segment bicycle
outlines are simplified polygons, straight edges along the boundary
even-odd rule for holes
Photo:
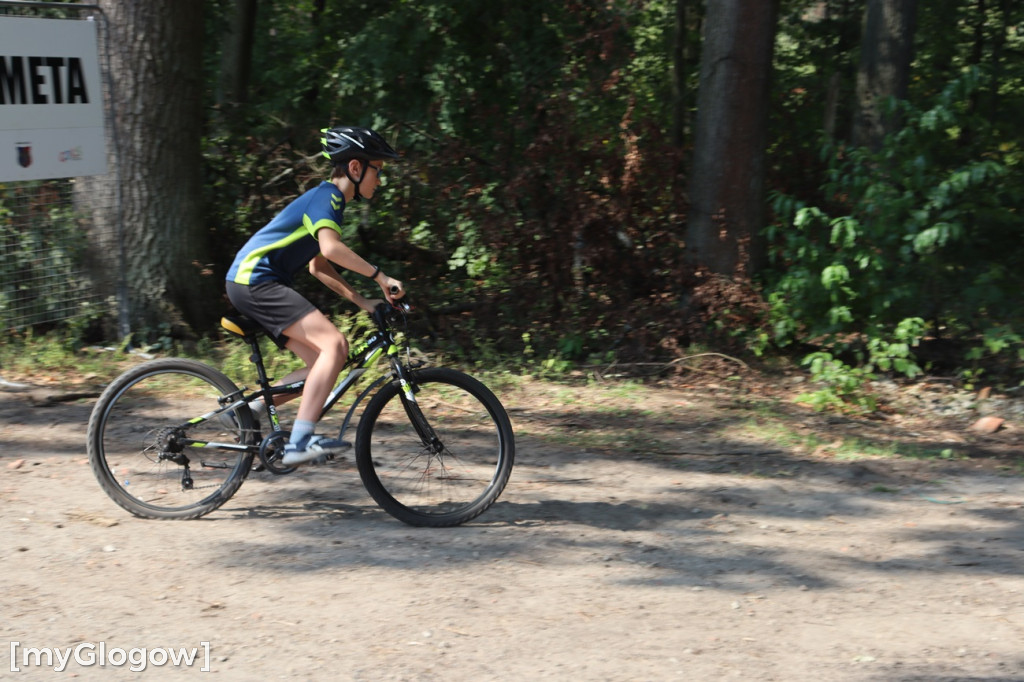
[[[154,519],[195,519],[218,509],[234,495],[253,469],[284,476],[296,470],[281,463],[289,432],[283,429],[272,396],[303,391],[304,381],[274,387],[266,371],[259,342],[264,330],[244,316],[225,316],[221,327],[248,343],[259,389],[240,388],[218,369],[195,360],[175,358],[148,361],[124,372],[105,389],[94,407],[88,424],[87,447],[91,467],[104,491],[121,507],[138,517]],[[348,355],[344,375],[327,398],[321,412],[321,420],[375,363],[386,357],[388,369],[356,396],[341,425],[339,439],[343,439],[360,404],[372,393],[357,423],[354,456],[363,486],[380,507],[399,520],[414,526],[442,527],[459,525],[475,518],[491,507],[505,488],[513,466],[515,445],[511,421],[499,400],[482,382],[458,370],[413,363],[407,337],[397,326],[407,324],[408,306],[378,305],[372,315],[375,327]],[[259,397],[266,400],[267,435],[249,405]]]

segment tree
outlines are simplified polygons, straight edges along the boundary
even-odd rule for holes
[[[216,292],[214,278],[201,276],[201,264],[208,248],[201,207],[203,165],[200,146],[203,122],[202,95],[202,0],[153,0],[142,3],[129,0],[100,0],[108,19],[112,109],[116,133],[109,174],[80,181],[76,199],[91,209],[95,226],[91,237],[97,282],[111,294],[121,277],[131,300],[130,323],[137,330],[156,330],[162,325],[182,322],[199,330],[220,312],[220,307],[209,305]],[[110,239],[109,225],[121,225],[117,239]]]
[[[698,23],[696,8],[687,0],[675,0],[675,18],[671,51],[672,63],[672,119],[671,136],[674,146],[683,147],[689,123],[690,100],[687,83],[690,72],[690,62],[693,56],[693,42],[690,38],[693,25]]]
[[[698,91],[694,155],[690,185],[690,209],[685,239],[689,260],[717,274],[730,275],[748,275],[757,269],[761,256],[758,234],[763,226],[763,187],[769,89],[778,7],[778,1],[746,3],[739,0],[718,0],[708,3]]]
[[[217,103],[222,106],[242,106],[248,101],[248,90],[252,67],[252,54],[256,22],[257,0],[233,0],[227,15],[228,23],[222,48],[220,63],[220,78],[218,86]]]
[[[886,101],[891,98],[906,99],[912,57],[916,17],[917,0],[868,0],[864,15],[861,58],[856,87],[857,104],[852,137],[854,144],[878,150],[884,137],[899,128],[899,117],[886,112]]]
[[[848,65],[846,55],[857,47],[859,23],[856,18],[860,0],[834,0],[821,4],[821,19],[833,33],[831,44],[824,50],[828,61],[824,66],[828,74],[824,106],[823,125],[825,138],[831,140],[835,138],[840,108],[844,99],[842,92]],[[844,135],[848,130],[848,117],[844,119]]]

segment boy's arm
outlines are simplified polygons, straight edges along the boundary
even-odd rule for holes
[[[372,276],[376,269],[343,243],[338,233],[329,228],[322,228],[317,233],[321,253],[310,262],[310,272],[330,288],[358,305],[365,310],[367,309],[358,299],[366,300],[345,281],[330,264],[332,263],[368,278]],[[385,297],[390,302],[404,295],[403,284],[379,271],[374,280],[381,288]],[[391,293],[393,287],[397,289],[397,294]]]
[[[373,312],[373,303],[353,288],[337,271],[330,262],[321,254],[317,254],[309,264],[309,272],[335,293],[351,301],[364,311]]]

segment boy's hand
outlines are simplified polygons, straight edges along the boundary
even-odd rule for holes
[[[376,306],[385,302],[381,299],[371,299],[363,298],[361,302],[357,305],[366,313],[373,314]]]
[[[383,292],[385,297],[389,303],[393,304],[396,299],[400,299],[405,295],[405,291],[402,282],[381,273],[378,277],[377,280]]]

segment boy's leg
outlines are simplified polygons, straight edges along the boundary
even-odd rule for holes
[[[288,347],[307,363],[308,371],[302,399],[296,418],[316,422],[325,401],[334,385],[347,357],[348,344],[343,334],[319,311],[313,311],[283,331],[289,339]]]
[[[293,289],[280,283],[269,281],[250,286],[237,284],[229,281],[226,285],[227,294],[233,305],[241,312],[257,322],[266,330],[274,330],[273,336],[276,343],[283,344],[280,334],[282,324],[294,325],[295,315],[305,316],[316,310],[315,306]],[[278,381],[276,386],[303,380],[315,361],[319,352],[316,348],[296,340],[284,338],[284,346],[296,353],[304,362],[306,367],[295,371]],[[300,394],[275,395],[274,404],[280,405],[297,397]]]
[[[275,382],[278,387],[303,380],[307,378],[310,369],[315,362],[319,354],[317,350],[293,338],[289,338],[285,347],[294,353],[304,362],[305,366],[291,372],[281,379]],[[302,393],[288,393],[275,396],[273,401],[276,407],[282,405],[302,395]]]
[[[328,448],[316,445],[310,438],[325,401],[334,385],[347,357],[348,345],[344,336],[320,311],[313,311],[283,331],[289,339],[287,347],[309,364],[303,396],[293,427],[289,445],[286,449],[284,464],[289,465],[297,464],[312,460],[327,452]],[[341,443],[331,443],[337,447]]]

